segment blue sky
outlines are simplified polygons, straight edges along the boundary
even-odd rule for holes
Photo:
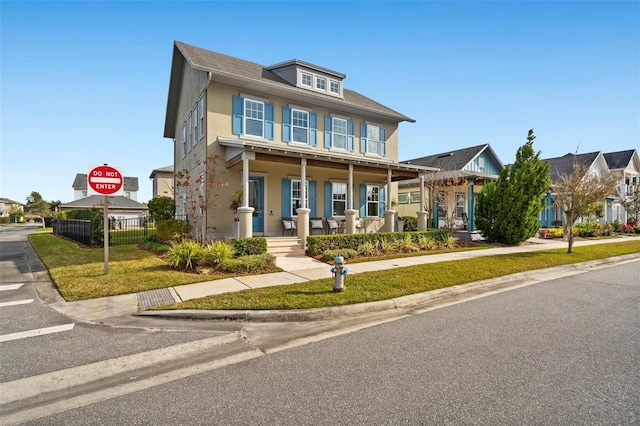
[[[2,1],[0,5],[1,33],[1,117],[0,196],[22,202],[35,190],[47,200],[73,201],[72,183],[76,173],[85,173],[90,165],[106,163],[120,167],[126,176],[139,177],[138,201],[147,202],[151,196],[150,171],[172,163],[172,141],[162,138],[173,41],[180,41],[266,65],[296,58],[347,74],[345,85],[418,121],[400,125],[400,161],[489,142],[504,164],[512,162],[518,147],[525,143],[528,129],[533,128],[537,137],[534,146],[546,159],[571,152],[614,151],[640,148],[640,2],[151,2],[30,2]]]

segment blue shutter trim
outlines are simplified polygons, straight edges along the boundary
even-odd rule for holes
[[[243,135],[243,98],[238,96],[233,96],[233,100],[232,115],[233,115],[232,122],[232,133],[238,135]]]
[[[380,218],[384,218],[384,213],[386,209],[385,191],[385,187],[383,186],[379,188],[379,205],[380,203],[379,212],[379,216]]]
[[[353,152],[355,148],[354,147],[354,135],[355,131],[354,127],[354,122],[352,121],[347,121],[347,149],[351,152]]]
[[[382,127],[380,127],[380,134],[381,154],[382,156],[386,156],[386,129]]]
[[[274,105],[270,103],[265,103],[265,138],[270,140],[274,140]]]
[[[367,134],[367,130],[366,123],[362,122],[361,124],[360,139],[360,152],[364,154],[366,152]]]
[[[328,181],[324,181],[324,216],[327,217],[331,217],[332,215],[332,183]]]
[[[325,131],[324,134],[324,147],[328,149],[330,149],[332,145],[332,119],[329,115],[325,115],[324,120]]]
[[[317,146],[317,113],[311,112],[309,113],[310,127],[310,145],[313,146]]]
[[[308,199],[310,212],[310,216],[308,217],[316,217],[317,197],[317,182],[315,181],[309,181],[309,190]]]
[[[366,195],[367,197],[366,190],[366,185],[361,183],[360,188],[360,217],[365,217],[367,216],[366,207]]]
[[[283,142],[291,142],[291,110],[289,107],[283,106],[282,111],[283,116],[282,119],[283,127],[282,134],[282,138]]]
[[[282,204],[281,217],[288,217],[292,216],[291,209],[291,180],[287,178],[282,178]]]

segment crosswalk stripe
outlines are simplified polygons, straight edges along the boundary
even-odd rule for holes
[[[33,299],[24,299],[26,300],[21,300],[8,302],[4,302],[0,303],[0,307],[5,307],[19,305],[32,303],[33,301]]]
[[[24,338],[33,337],[49,334],[66,331],[73,329],[75,324],[71,323],[72,324],[67,324],[56,326],[25,331],[21,332],[3,335],[0,335],[0,343]]]
[[[24,283],[18,283],[20,284],[1,285],[0,286],[0,291],[5,291],[16,290],[20,288],[23,284]]]

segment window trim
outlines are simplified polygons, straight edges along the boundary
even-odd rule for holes
[[[332,139],[331,148],[336,150],[343,151],[348,151],[349,124],[347,123],[350,121],[344,118],[335,116],[331,116],[331,122],[332,128],[331,126]],[[335,132],[336,126],[336,119],[344,123],[344,127],[345,133],[343,134]],[[344,136],[344,147],[337,147],[335,135]]]
[[[291,178],[290,181],[291,182],[290,189],[290,201],[291,213],[292,217],[297,217],[297,209],[294,209],[294,200],[300,200],[299,197],[294,198],[294,183],[301,184],[301,179],[295,179]],[[303,208],[309,205],[309,179],[305,180],[306,189],[305,193],[306,197],[306,203],[301,203],[299,208]],[[300,191],[300,189],[297,190]]]
[[[341,92],[341,83],[335,80],[329,80],[329,91],[332,93],[339,95]],[[334,85],[337,86],[337,90],[334,91],[333,89]]]
[[[313,74],[312,74],[305,72],[301,72],[301,76],[300,81],[302,86],[312,88],[313,86]],[[308,84],[305,84],[304,78],[308,76],[309,80]]]
[[[326,92],[327,90],[327,79],[323,77],[316,76],[315,89],[321,91]],[[322,87],[320,87],[320,83],[322,82]]]
[[[187,117],[187,126],[186,124],[187,132],[187,149],[190,153],[193,147],[193,130],[192,117],[192,113],[190,112]]]
[[[378,123],[365,121],[361,123],[360,148],[360,153],[371,156],[384,157],[386,156],[386,128]],[[377,144],[378,150],[377,152],[373,152],[369,150],[369,142],[371,141],[369,127],[378,127],[378,135]]]
[[[263,139],[267,139],[265,137],[266,105],[265,101],[249,97],[242,97],[243,101],[243,135],[245,136]],[[249,102],[254,103],[262,106],[261,112],[263,117],[260,119],[247,116],[247,103]],[[257,135],[251,134],[247,132],[247,120],[257,121],[261,121],[261,135]]]
[[[465,212],[466,198],[466,194],[463,192],[456,192],[455,195],[455,219],[458,220],[463,220],[463,216]],[[460,211],[460,215],[458,215],[458,209],[462,209]],[[460,196],[462,201],[460,205]]]
[[[341,181],[330,181],[331,185],[331,209],[332,217],[340,216],[344,216],[347,209],[348,187],[348,183]],[[334,185],[344,185],[344,200],[336,199],[335,197],[336,193]],[[344,203],[344,208],[342,214],[338,214],[335,208],[335,203],[337,202]]]
[[[366,217],[380,217],[380,185],[370,184],[366,184],[366,192],[365,209]],[[369,189],[373,188],[377,189],[377,199],[369,201]],[[374,215],[370,214],[369,205],[375,205],[376,213],[378,213]]]
[[[198,122],[198,132],[197,136],[198,140],[202,139],[204,136],[204,92],[200,97],[197,104]]]
[[[182,126],[181,131],[181,136],[182,156],[183,160],[185,158],[187,153],[186,146],[187,141],[186,138],[186,121],[185,121]]]
[[[294,107],[290,107],[291,109],[291,142],[293,143],[305,145],[310,145],[310,132],[311,122],[310,111],[299,108]],[[294,124],[294,116],[296,112],[301,113],[306,115],[306,127],[299,126]],[[294,139],[295,135],[295,128],[300,129],[305,129],[306,135],[306,141],[297,141]]]

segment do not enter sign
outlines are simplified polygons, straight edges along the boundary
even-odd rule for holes
[[[87,175],[88,191],[88,195],[124,195],[123,185],[124,181],[122,173],[116,168],[106,165],[92,167]]]

